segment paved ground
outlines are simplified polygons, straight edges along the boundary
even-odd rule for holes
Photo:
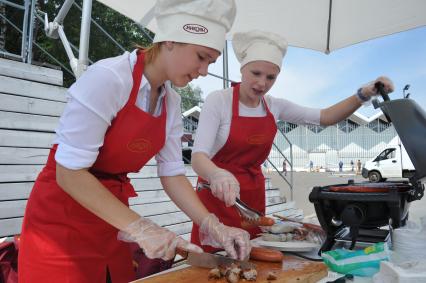
[[[352,179],[356,182],[363,182],[368,181],[361,176],[348,172],[344,172],[343,174],[333,173],[295,172],[293,173],[294,179],[294,188],[293,197],[297,207],[303,209],[305,217],[316,213],[313,204],[309,202],[308,196],[313,186],[322,186],[336,184],[343,184],[348,182],[348,180]],[[426,196],[422,199],[411,203],[410,212],[410,218],[411,220],[426,216]],[[278,173],[268,173],[267,176],[271,178],[272,186],[281,188],[283,195],[290,201],[290,193],[289,186],[281,178]]]

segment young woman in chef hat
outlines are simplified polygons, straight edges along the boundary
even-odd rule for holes
[[[176,248],[196,252],[203,251],[198,247],[189,243],[168,230],[141,216],[129,208],[128,198],[137,196],[127,176],[128,172],[138,172],[154,155],[158,164],[158,171],[163,187],[171,198],[201,229],[202,242],[223,248],[234,258],[245,258],[250,251],[249,236],[246,231],[224,225],[203,206],[186,177],[181,154],[181,138],[183,131],[181,117],[180,98],[169,84],[182,87],[195,78],[206,75],[208,66],[217,59],[224,46],[225,33],[231,28],[235,15],[235,2],[227,0],[188,1],[180,0],[158,0],[156,6],[156,18],[158,27],[153,46],[146,50],[138,50],[116,57],[102,60],[91,66],[68,90],[69,101],[60,120],[55,139],[46,164],[36,181],[27,205],[23,224],[19,258],[19,282],[74,282],[83,283],[106,282],[108,276],[113,283],[133,281],[134,275],[128,241],[137,243],[149,258],[169,259],[174,257]]]
[[[287,100],[266,95],[274,83],[281,70],[282,61],[287,49],[287,42],[277,34],[261,31],[235,33],[232,42],[235,54],[241,65],[241,82],[228,89],[216,91],[208,95],[201,111],[192,156],[193,169],[199,176],[198,183],[209,183],[211,190],[201,190],[197,192],[200,198],[209,211],[213,213],[226,225],[241,228],[241,218],[233,205],[237,197],[254,209],[265,213],[265,181],[261,168],[262,163],[267,159],[277,130],[276,121],[280,120],[300,124],[332,125],[348,117],[372,96],[377,95],[377,91],[374,86],[375,82],[380,81],[384,84],[384,90],[388,93],[393,91],[393,84],[389,79],[381,77],[359,89],[357,93],[326,109],[307,108],[293,103]],[[192,243],[200,244],[199,227],[194,225],[191,237]],[[253,238],[260,232],[259,228],[247,229]],[[213,251],[213,247],[203,246],[206,251]]]

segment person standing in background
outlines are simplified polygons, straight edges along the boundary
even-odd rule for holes
[[[202,109],[192,152],[192,167],[199,176],[197,188],[205,187],[206,182],[210,184],[210,190],[200,188],[197,192],[205,206],[226,225],[242,227],[243,221],[234,206],[237,196],[249,206],[264,214],[266,209],[265,177],[262,173],[262,164],[268,159],[276,133],[278,120],[299,124],[332,125],[346,118],[361,106],[364,99],[378,94],[374,86],[378,82],[384,84],[385,93],[393,90],[392,81],[381,77],[360,88],[359,92],[325,109],[303,107],[287,100],[267,94],[275,82],[281,70],[283,58],[287,49],[286,39],[272,32],[255,30],[246,32],[235,33],[232,42],[236,56],[240,63],[241,83],[236,83],[230,88],[213,92],[208,95]],[[195,223],[191,236],[191,242],[199,244],[198,233],[199,228]],[[247,228],[252,238],[256,237],[261,232],[258,227]],[[207,245],[202,245],[205,251],[211,252],[217,250]]]
[[[357,174],[361,174],[361,167],[362,165],[360,160],[358,158],[357,163]]]

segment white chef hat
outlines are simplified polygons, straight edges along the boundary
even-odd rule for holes
[[[155,35],[154,42],[171,41],[201,45],[215,49],[222,53],[225,42],[225,35],[230,29],[234,21],[236,13],[236,6],[234,0],[158,0],[155,7],[155,13],[158,29]]]
[[[281,68],[282,61],[287,49],[287,43],[284,38],[277,34],[263,31],[254,30],[252,31],[235,33],[232,40],[233,48],[237,58],[241,64],[241,67],[250,62],[255,61],[267,61],[276,65]]]

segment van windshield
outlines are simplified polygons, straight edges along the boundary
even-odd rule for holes
[[[379,161],[384,160],[391,159],[395,158],[396,150],[395,148],[390,148],[386,149],[378,155],[374,161]]]

